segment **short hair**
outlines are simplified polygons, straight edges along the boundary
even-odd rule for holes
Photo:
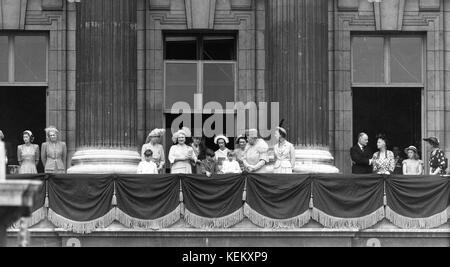
[[[228,150],[227,156],[230,157],[231,155],[231,157],[235,156],[235,152],[230,150],[229,152]]]
[[[206,151],[206,156],[213,157],[215,157],[215,152],[211,149],[208,148]]]
[[[360,134],[359,132],[358,139],[360,139],[364,136],[368,136],[369,135],[364,132],[361,132]]]
[[[151,149],[147,149],[149,150],[146,150],[144,154],[146,157],[150,157],[153,156],[153,151]]]
[[[28,135],[30,139],[30,142],[33,143],[34,141],[34,135],[29,131],[27,130],[23,132],[23,135]]]
[[[386,145],[386,147],[387,147],[389,143],[388,144],[388,140],[385,134],[379,134],[376,136],[376,140],[380,140],[380,139],[384,141]]]

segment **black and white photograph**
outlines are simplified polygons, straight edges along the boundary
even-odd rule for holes
[[[0,0],[0,247],[121,247],[168,248],[166,258],[180,264],[275,264],[282,256],[271,249],[315,247],[450,247],[450,1],[444,0]]]

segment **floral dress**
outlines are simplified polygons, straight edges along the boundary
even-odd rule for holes
[[[447,164],[448,164],[445,154],[442,150],[438,149],[434,151],[431,154],[429,162],[429,165],[433,174],[439,167],[441,170],[442,171],[438,174],[440,175],[444,175],[446,174]]]
[[[372,161],[373,159],[373,169],[374,173],[385,174],[389,174],[393,172],[395,168],[395,157],[392,151],[386,151],[384,157],[382,157],[380,152],[376,152],[373,156]]]

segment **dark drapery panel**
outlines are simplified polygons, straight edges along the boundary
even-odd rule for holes
[[[313,218],[324,226],[333,228],[340,227],[353,227],[363,229],[373,226],[384,218],[384,177],[376,175],[354,175],[350,176],[330,175],[315,175],[313,181]]]
[[[81,222],[86,222],[95,220],[104,216],[113,209],[112,200],[114,193],[114,177],[110,175],[79,175],[75,176],[65,175],[50,176],[48,184],[49,209],[56,214],[72,221]]]
[[[180,204],[180,179],[178,176],[170,175],[153,175],[149,176],[141,175],[120,175],[116,181],[116,185],[117,207],[126,214],[132,217],[144,220],[154,220],[163,217],[177,209]]]
[[[191,175],[183,175],[181,179],[185,212],[184,218],[192,225],[199,227],[229,227],[239,222],[243,219],[243,194],[245,183],[245,178],[243,175],[235,174],[233,175],[219,175],[211,177]]]
[[[436,176],[413,176],[409,177],[401,176],[393,176],[386,180],[386,194],[387,202],[386,217],[399,227],[406,228],[432,228],[437,227],[447,222],[449,218],[450,194],[450,179],[446,177]]]
[[[262,227],[272,227],[295,226],[300,227],[310,220],[309,206],[311,195],[311,179],[309,175],[284,175],[256,174],[249,174],[247,180],[246,215],[254,223]]]

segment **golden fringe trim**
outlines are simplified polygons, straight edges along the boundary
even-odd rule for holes
[[[386,218],[390,221],[395,225],[403,229],[429,229],[436,228],[447,223],[450,218],[450,206],[442,212],[427,218],[412,218],[403,216],[394,211],[390,207],[386,206]]]
[[[286,219],[275,219],[267,217],[259,213],[253,209],[246,203],[244,206],[244,213],[247,218],[253,223],[258,226],[264,228],[283,229],[296,228],[300,228],[305,225],[309,222],[311,218],[311,213],[309,209],[304,213],[298,216],[292,218]]]
[[[168,214],[160,218],[153,220],[144,220],[135,218],[128,215],[121,210],[117,208],[116,213],[116,219],[121,223],[127,227],[134,229],[145,229],[158,230],[162,229],[167,228],[173,225],[181,219],[181,205],[178,205],[175,210]]]
[[[116,210],[117,209],[113,208],[105,215],[97,219],[91,221],[81,222],[71,220],[60,215],[55,212],[51,209],[48,210],[48,217],[49,221],[53,223],[56,227],[62,228],[68,231],[79,234],[88,234],[99,228],[106,228],[113,223],[116,217]]]
[[[194,227],[202,229],[213,229],[220,228],[224,229],[229,228],[237,224],[242,221],[243,221],[244,217],[244,213],[243,208],[239,208],[238,210],[226,216],[218,218],[208,218],[196,215],[187,209],[184,210],[184,220],[189,224]]]
[[[340,218],[329,215],[322,211],[316,208],[312,208],[312,218],[318,222],[322,225],[327,228],[336,229],[355,228],[361,230],[367,229],[372,227],[385,218],[385,210],[383,206],[372,213],[368,215],[362,217],[354,218]]]

